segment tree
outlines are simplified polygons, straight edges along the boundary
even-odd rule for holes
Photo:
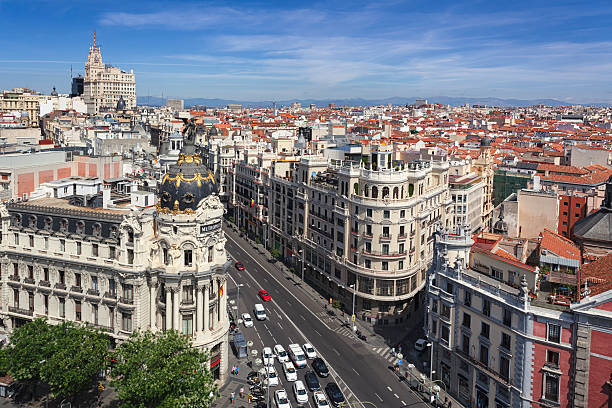
[[[207,352],[192,347],[190,339],[173,330],[161,332],[136,332],[126,341],[120,344],[113,357],[117,362],[111,373],[113,380],[111,384],[116,388],[123,407],[131,408],[160,407],[185,407],[202,408],[209,407],[214,398],[210,394],[216,395],[217,389],[209,369],[209,356]]]
[[[49,386],[52,395],[56,398],[69,398],[87,389],[93,385],[99,372],[106,367],[106,358],[110,344],[108,336],[90,327],[79,326],[69,322],[63,322],[62,324],[52,327],[53,336],[52,353],[41,367],[41,376]]]

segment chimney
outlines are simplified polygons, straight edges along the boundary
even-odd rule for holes
[[[535,175],[533,179],[533,190],[536,191],[540,191],[541,187],[540,182],[540,176]]]

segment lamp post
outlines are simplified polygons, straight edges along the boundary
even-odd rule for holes
[[[353,321],[352,327],[353,331],[356,331],[356,327],[354,319],[355,315],[355,305],[356,287],[356,283],[351,284],[353,285],[349,285],[349,287],[353,288],[352,307],[351,321],[352,319]]]
[[[299,249],[298,252],[298,254],[302,254],[301,259],[301,279],[303,283],[304,281],[304,253],[303,249]]]
[[[239,299],[240,287],[244,286],[244,284],[238,284],[236,285],[237,289],[237,300],[236,304],[238,317],[237,315],[236,318],[239,318],[240,314],[239,307]]]
[[[430,347],[430,371],[429,375],[430,383],[430,390],[432,397],[433,395],[433,348],[433,344],[432,342],[428,342],[426,347]]]

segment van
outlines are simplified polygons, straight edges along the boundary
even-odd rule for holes
[[[302,368],[306,367],[307,363],[307,360],[306,356],[299,345],[297,344],[291,344],[287,347],[289,348],[289,355],[292,360],[297,368]]]
[[[262,304],[259,303],[254,305],[254,314],[257,320],[266,320],[267,318],[265,310]]]

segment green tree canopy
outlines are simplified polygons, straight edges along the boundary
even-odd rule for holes
[[[123,406],[128,408],[169,407],[185,407],[202,408],[209,407],[213,399],[210,394],[216,395],[217,389],[209,369],[209,356],[207,352],[192,347],[190,339],[173,330],[162,332],[136,332],[126,341],[120,344],[113,355],[117,362],[111,373],[113,377],[112,385],[116,387]]]

